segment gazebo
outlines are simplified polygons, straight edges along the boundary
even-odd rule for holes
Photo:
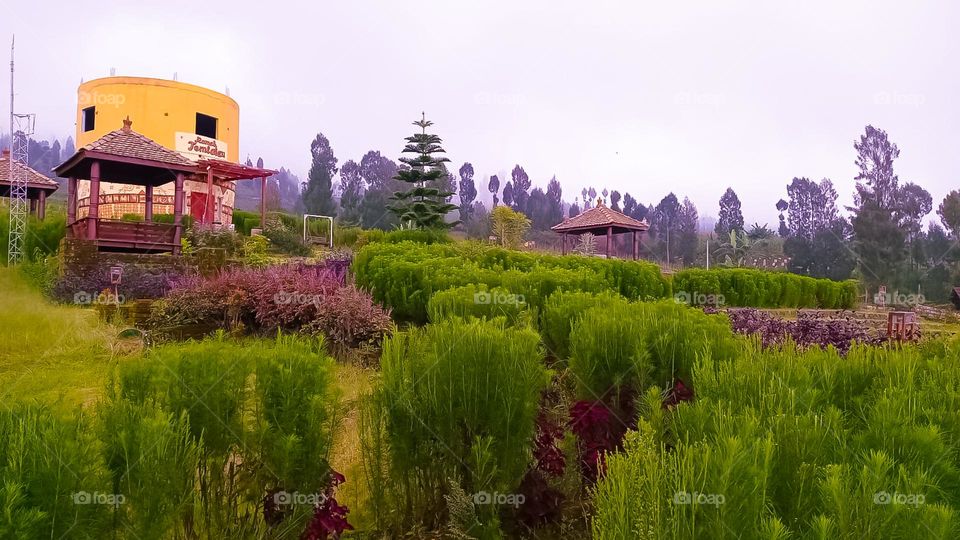
[[[220,160],[202,160],[196,162],[132,130],[132,123],[128,117],[122,127],[81,148],[71,157],[55,169],[58,176],[68,178],[67,228],[69,237],[93,241],[100,251],[119,251],[145,253],[171,252],[179,255],[184,208],[184,181],[188,178],[199,181],[206,180],[209,190],[214,181],[223,182],[252,178],[261,178],[261,191],[265,188],[266,177],[273,175],[275,171],[244,166]],[[99,218],[100,192],[101,181],[144,187],[144,222],[135,222]],[[175,181],[173,212],[173,224],[153,222],[154,188]],[[78,179],[89,179],[90,183],[88,213],[83,217],[78,217]],[[207,202],[200,223],[213,224],[212,197],[206,197]],[[266,211],[262,201],[261,217]]]
[[[36,215],[38,219],[43,220],[45,216],[46,199],[59,188],[57,182],[51,179],[18,161],[14,161],[14,166],[25,172],[27,180],[27,198],[29,202],[30,213]],[[10,149],[4,149],[0,160],[0,196],[9,197],[12,189],[10,175]]]
[[[562,253],[566,255],[566,241],[568,235],[579,235],[588,233],[597,236],[606,235],[606,256],[610,258],[613,235],[632,232],[633,260],[637,260],[639,253],[639,245],[645,232],[650,228],[646,220],[639,221],[620,212],[604,206],[602,201],[598,200],[597,205],[576,216],[565,220],[561,223],[553,226],[551,230],[560,234],[562,238]]]

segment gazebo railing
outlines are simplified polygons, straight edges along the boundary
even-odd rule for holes
[[[98,246],[119,249],[132,249],[163,252],[172,252],[176,246],[176,233],[179,226],[168,223],[144,222],[135,222],[107,219],[98,219],[95,228],[91,229],[89,216],[77,220],[70,224],[71,231],[73,238],[94,241]]]

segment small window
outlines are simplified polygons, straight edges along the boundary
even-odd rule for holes
[[[91,106],[83,109],[82,112],[82,131],[86,132],[94,130],[95,126],[95,106]]]
[[[200,113],[196,113],[196,134],[202,136],[216,139],[217,135],[217,118]]]

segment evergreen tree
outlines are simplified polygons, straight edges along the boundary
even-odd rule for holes
[[[390,198],[394,192],[402,188],[403,184],[394,179],[398,169],[397,164],[388,158],[382,156],[379,151],[370,150],[362,158],[360,164],[360,174],[367,188],[360,204],[361,223],[363,228],[371,229],[376,228],[384,230],[391,230],[399,223],[395,215],[386,209]]]
[[[722,238],[727,237],[731,231],[743,232],[744,228],[744,220],[741,208],[741,202],[736,194],[729,186],[719,200],[719,215],[714,229],[716,234]]]
[[[778,233],[781,237],[785,238],[789,236],[790,231],[785,219],[784,212],[788,209],[789,205],[784,199],[780,199],[776,204],[776,207],[779,213],[779,222]]]
[[[610,208],[616,211],[620,212],[622,211],[620,205],[621,195],[619,191],[615,190],[610,193]]]
[[[397,191],[391,199],[394,203],[387,206],[405,226],[419,229],[448,228],[460,222],[446,223],[445,216],[458,207],[445,201],[454,193],[435,186],[445,175],[449,176],[443,165],[449,159],[436,155],[446,153],[441,146],[442,139],[434,134],[427,134],[427,128],[434,124],[426,120],[424,114],[421,120],[413,123],[421,129],[421,133],[416,133],[406,138],[407,143],[402,153],[417,155],[413,157],[401,157],[400,161],[409,167],[398,171],[395,179],[405,183],[409,188],[404,191]]]
[[[459,170],[460,179],[459,183],[460,205],[460,219],[465,223],[469,222],[472,217],[471,212],[473,209],[472,205],[477,196],[477,190],[474,181],[474,170],[471,163],[465,162]]]
[[[853,145],[858,154],[855,163],[859,170],[856,187],[854,214],[852,221],[854,244],[859,260],[859,268],[862,278],[871,286],[885,285],[896,286],[898,271],[907,259],[906,236],[900,223],[900,212],[899,180],[894,171],[893,164],[900,152],[897,146],[889,140],[886,132],[868,125],[864,134]]]
[[[661,200],[654,210],[653,215],[654,219],[651,228],[658,241],[658,249],[661,255],[669,262],[676,256],[676,234],[680,216],[681,206],[675,194],[671,192]]]
[[[514,207],[513,187],[511,181],[507,181],[503,189],[502,198],[504,205],[511,207],[512,210]]]
[[[573,218],[581,213],[580,207],[577,199],[575,199],[574,203],[569,207],[568,212],[568,217]]]
[[[349,160],[343,164],[340,170],[340,219],[344,225],[353,226],[359,225],[362,221],[362,217],[360,205],[363,197],[363,182],[360,165],[353,160]]]
[[[699,221],[697,209],[690,199],[685,197],[682,205],[679,210],[677,232],[677,249],[674,257],[681,257],[685,265],[693,265],[696,261],[697,251],[699,239],[698,231],[699,227]]]
[[[513,208],[521,213],[525,213],[527,209],[527,202],[530,195],[528,191],[531,187],[531,182],[525,170],[517,163],[511,173],[512,187]]]
[[[500,183],[499,179],[497,175],[492,175],[489,180],[488,189],[492,195],[492,205],[495,209],[499,202],[498,194],[500,187]]]
[[[337,160],[328,140],[322,133],[318,133],[311,145],[312,162],[307,181],[302,192],[304,208],[307,213],[329,216],[336,215],[336,205],[333,197],[332,180],[337,171]]]
[[[960,190],[953,190],[945,197],[939,206],[937,212],[943,225],[953,236],[955,240],[960,239]]]
[[[554,175],[548,184],[546,192],[548,207],[548,219],[550,226],[558,224],[563,221],[562,187]]]

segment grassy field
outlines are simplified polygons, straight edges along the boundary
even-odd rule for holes
[[[35,401],[43,403],[66,415],[78,407],[91,408],[102,393],[112,370],[120,362],[135,361],[141,353],[139,341],[118,338],[123,327],[100,321],[93,309],[56,305],[49,302],[23,280],[15,269],[0,268],[0,290],[5,301],[0,306],[0,404],[8,408],[18,401]],[[342,422],[335,444],[332,467],[346,474],[349,481],[340,488],[342,501],[355,508],[363,497],[359,478],[360,444],[356,423],[359,398],[371,388],[375,370],[348,364],[338,364],[336,380],[340,391]]]
[[[0,404],[20,400],[38,400],[60,410],[71,410],[78,405],[87,405],[93,402],[101,390],[111,367],[117,363],[131,357],[131,352],[123,341],[116,338],[121,329],[99,321],[94,310],[51,304],[22,280],[15,269],[0,268],[0,290],[5,300],[0,307]]]

